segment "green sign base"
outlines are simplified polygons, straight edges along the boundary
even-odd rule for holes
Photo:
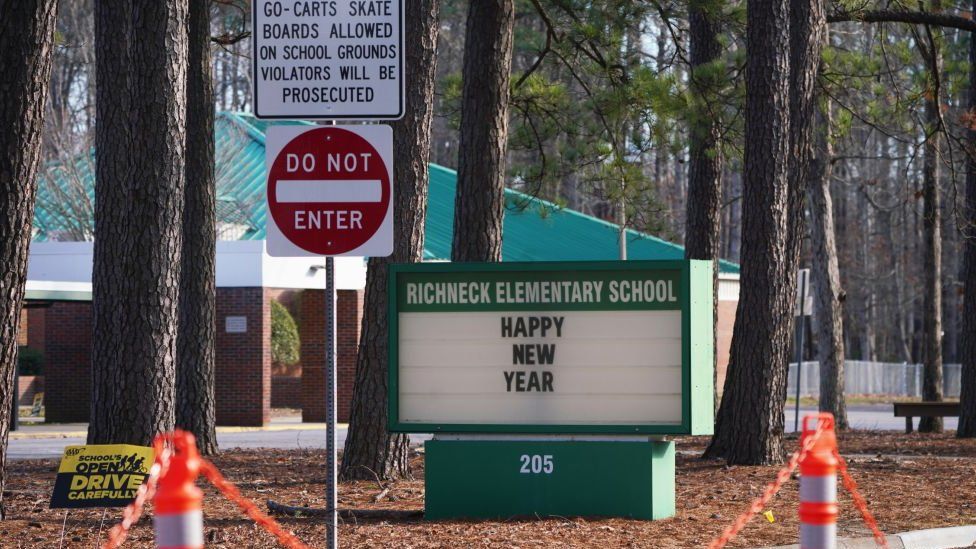
[[[623,441],[434,440],[425,442],[425,515],[427,519],[490,518],[506,518],[518,516],[594,516],[642,519],[663,519],[675,514],[675,455],[674,442]]]

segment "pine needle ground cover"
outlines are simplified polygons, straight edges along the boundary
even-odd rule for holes
[[[697,459],[708,440],[700,437],[683,437],[678,440],[677,477],[677,516],[657,522],[588,518],[513,519],[498,521],[345,521],[340,528],[340,544],[345,547],[449,548],[454,547],[606,547],[695,548],[704,546],[727,526],[774,477],[778,467],[726,466],[723,462]],[[862,431],[840,436],[840,447],[871,509],[886,533],[976,523],[976,440],[958,440],[950,433],[940,435],[900,434]],[[266,499],[289,505],[319,507],[324,504],[324,452],[295,450],[246,451],[227,449],[214,460],[224,474],[263,507]],[[65,511],[47,509],[56,466],[55,460],[12,461],[6,500],[11,521],[0,522],[0,548],[57,548]],[[415,450],[410,465],[416,479],[380,485],[373,480],[341,483],[338,503],[341,508],[384,509],[421,509],[423,505],[424,454]],[[276,547],[272,538],[239,514],[235,507],[209,487],[205,487],[205,536],[208,548]],[[775,522],[758,515],[730,546],[749,547],[796,543],[798,528],[796,513],[798,484],[795,480],[787,484],[769,507]],[[72,510],[65,524],[64,548],[93,548],[103,512],[96,510]],[[848,537],[870,536],[847,495],[839,486],[838,535]],[[318,518],[279,518],[311,547],[324,546],[324,528]],[[154,548],[151,520],[144,518],[135,526],[126,547],[146,549]],[[118,520],[119,512],[108,510],[101,537]]]

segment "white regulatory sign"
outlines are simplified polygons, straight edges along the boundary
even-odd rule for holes
[[[393,132],[389,125],[370,124],[339,126],[270,126],[266,135],[267,193],[267,247],[269,255],[284,257],[315,255],[336,256],[348,255],[380,257],[390,255],[393,249],[392,180]]]
[[[302,119],[400,119],[404,114],[403,17],[402,0],[254,0],[252,44],[254,94],[254,114],[259,118]]]

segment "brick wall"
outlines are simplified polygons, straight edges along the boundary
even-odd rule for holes
[[[217,299],[217,320],[215,390],[217,424],[222,425],[261,426],[270,420],[271,381],[270,370],[270,309],[264,288],[219,288]],[[52,422],[66,422],[87,421],[89,416],[90,381],[91,303],[55,303],[39,317],[44,333],[46,392],[46,420]],[[247,332],[239,333],[226,333],[226,316],[242,316],[247,318]],[[31,329],[35,328],[33,316]]]
[[[302,400],[303,422],[320,422],[325,420],[324,338],[324,290],[305,290],[301,298],[301,311],[300,326],[302,369]],[[348,421],[353,388],[362,316],[363,292],[356,290],[339,290],[337,300],[337,417],[340,422]]]
[[[717,356],[717,376],[716,387],[719,394],[722,393],[730,356],[731,345],[733,330],[738,302],[736,301],[724,301],[720,300],[718,305],[717,322],[716,332],[717,332],[716,350]]]
[[[215,393],[217,424],[222,425],[260,426],[269,423],[272,397],[270,342],[270,300],[288,295],[290,291],[256,288],[217,288],[216,367]],[[39,347],[45,350],[46,403],[47,421],[56,422],[88,421],[90,391],[91,303],[76,302],[64,303],[59,302],[46,309],[32,309],[30,315],[29,342],[33,345],[38,330],[44,330]],[[296,378],[275,384],[283,393],[274,399],[276,406],[309,408],[305,413],[305,421],[324,421],[323,334],[322,291],[306,290],[301,300],[300,333],[302,340],[302,363],[314,365],[310,375],[304,367],[301,381]],[[339,291],[338,307],[338,416],[341,421],[347,421],[354,378],[362,309],[362,291]],[[246,317],[247,331],[243,333],[227,333],[227,316]]]
[[[45,324],[46,312],[47,308],[42,307],[27,309],[28,320],[27,339],[27,345],[34,349],[44,352],[45,348],[45,335],[46,337]]]
[[[18,406],[32,406],[35,393],[44,393],[44,376],[18,376]]]
[[[50,422],[86,422],[89,418],[91,371],[90,362],[92,327],[92,311],[90,302],[59,302],[44,310],[45,348],[45,421]]]
[[[270,301],[275,291],[257,287],[243,288],[218,288],[216,303],[216,354],[215,391],[216,419],[218,425],[261,426],[269,423],[271,401],[270,336]],[[227,333],[227,317],[246,317],[246,331],[242,333]]]
[[[28,310],[22,307],[20,314],[17,335],[17,345],[23,346],[28,344],[28,329],[29,325],[28,320]]]
[[[302,382],[301,377],[295,376],[286,376],[272,375],[271,404],[272,408],[302,408]]]

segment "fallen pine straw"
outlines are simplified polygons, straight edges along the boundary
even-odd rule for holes
[[[735,466],[682,453],[677,458],[676,517],[660,521],[567,517],[479,521],[429,521],[418,518],[343,520],[338,528],[341,547],[452,548],[456,547],[529,548],[554,547],[592,548],[701,548],[718,535],[773,477],[778,467]],[[957,440],[951,432],[942,435],[858,432],[840,435],[841,452],[847,455],[851,471],[882,528],[888,533],[976,523],[976,440]],[[224,450],[212,461],[255,502],[277,501],[311,509],[324,509],[326,475],[322,450]],[[56,460],[8,461],[9,473],[5,502],[9,520],[0,521],[0,548],[57,548],[65,511],[47,509],[57,466]],[[424,500],[424,466],[422,454],[411,458],[412,479],[384,482],[388,492],[380,502],[372,501],[380,490],[374,480],[339,483],[339,508],[420,513]],[[274,539],[244,518],[232,503],[220,497],[210,486],[204,486],[205,537],[207,549],[275,548]],[[797,482],[791,479],[769,505],[776,522],[760,518],[751,522],[729,547],[753,547],[797,543]],[[67,520],[64,548],[89,549],[95,545],[101,509],[72,511]],[[278,521],[312,547],[324,547],[325,526],[321,516],[279,516]],[[849,537],[870,536],[845,491],[839,489],[840,509],[838,535]],[[145,519],[135,525],[125,548],[155,549],[151,520]],[[681,437],[675,447],[681,452],[703,448],[708,438]],[[117,520],[118,510],[109,509],[105,530]],[[795,448],[795,439],[787,442],[787,449]]]

